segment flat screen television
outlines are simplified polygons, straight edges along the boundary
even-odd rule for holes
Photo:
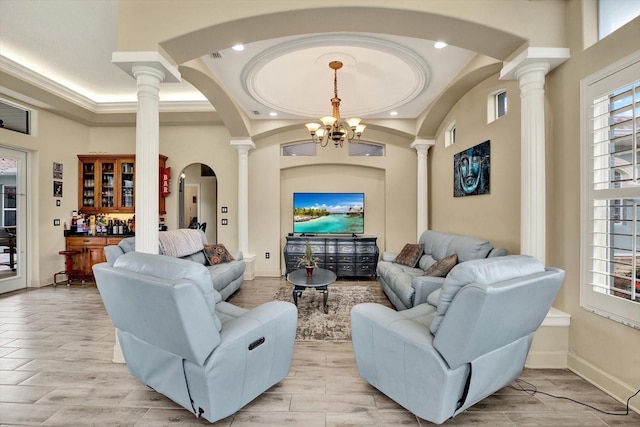
[[[316,234],[364,234],[364,193],[293,193],[293,216],[294,222],[293,233]]]

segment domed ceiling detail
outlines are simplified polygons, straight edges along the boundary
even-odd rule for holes
[[[344,64],[338,72],[338,95],[341,100],[340,109],[342,117],[356,116],[364,119],[389,118],[392,111],[396,113],[395,119],[416,119],[474,56],[473,52],[450,45],[443,49],[435,49],[433,41],[408,37],[367,33],[332,33],[307,36],[293,36],[248,43],[243,51],[238,52],[228,48],[203,57],[203,61],[250,119],[274,119],[269,113],[275,113],[281,119],[316,120],[331,113],[331,99],[333,95],[333,70],[329,68],[329,62],[337,60]]]
[[[391,111],[412,101],[423,92],[429,83],[429,68],[426,62],[411,50],[390,41],[370,37],[343,35],[339,36],[320,36],[286,42],[266,50],[249,62],[243,70],[241,78],[246,92],[259,103],[272,110],[302,117],[320,117],[330,113],[331,104],[330,100],[333,95],[334,72],[329,67],[329,62],[339,60],[345,65],[337,72],[338,94],[341,99],[341,112],[344,118],[349,116],[370,117]]]

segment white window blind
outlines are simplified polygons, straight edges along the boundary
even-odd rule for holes
[[[589,310],[640,329],[640,58],[635,55],[582,81],[583,134],[582,181],[583,188],[581,305]]]

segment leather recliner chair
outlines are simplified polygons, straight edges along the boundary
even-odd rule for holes
[[[351,312],[352,342],[360,376],[383,393],[419,417],[437,424],[442,423],[517,379],[523,368],[533,337],[548,312],[564,279],[564,271],[554,268],[545,268],[533,257],[514,255],[468,261],[455,266],[447,276],[433,305],[426,303],[398,312],[381,305],[370,303],[356,305]]]
[[[213,289],[209,272],[204,265],[177,258],[134,252],[128,252],[118,257],[112,266],[107,263],[96,264],[93,268],[98,288],[108,313],[118,331],[118,338],[129,370],[136,378],[195,414],[213,422],[231,415],[285,377],[290,369],[297,322],[297,308],[291,303],[276,301],[265,303],[251,310],[246,310],[223,301],[219,293]]]

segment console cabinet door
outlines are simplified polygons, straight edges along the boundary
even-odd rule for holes
[[[86,237],[66,237],[66,249],[80,252],[74,256],[74,269],[80,270],[84,272],[85,276],[89,278],[93,276],[92,266],[106,261],[104,250],[105,245],[117,245],[122,238],[112,237],[98,237],[88,236]]]
[[[78,251],[80,253],[74,256],[74,269],[80,270],[84,272],[85,276],[89,277],[93,276],[92,266],[95,264],[106,261],[104,257],[104,247],[106,244],[106,238],[102,237],[66,237],[66,249]]]

